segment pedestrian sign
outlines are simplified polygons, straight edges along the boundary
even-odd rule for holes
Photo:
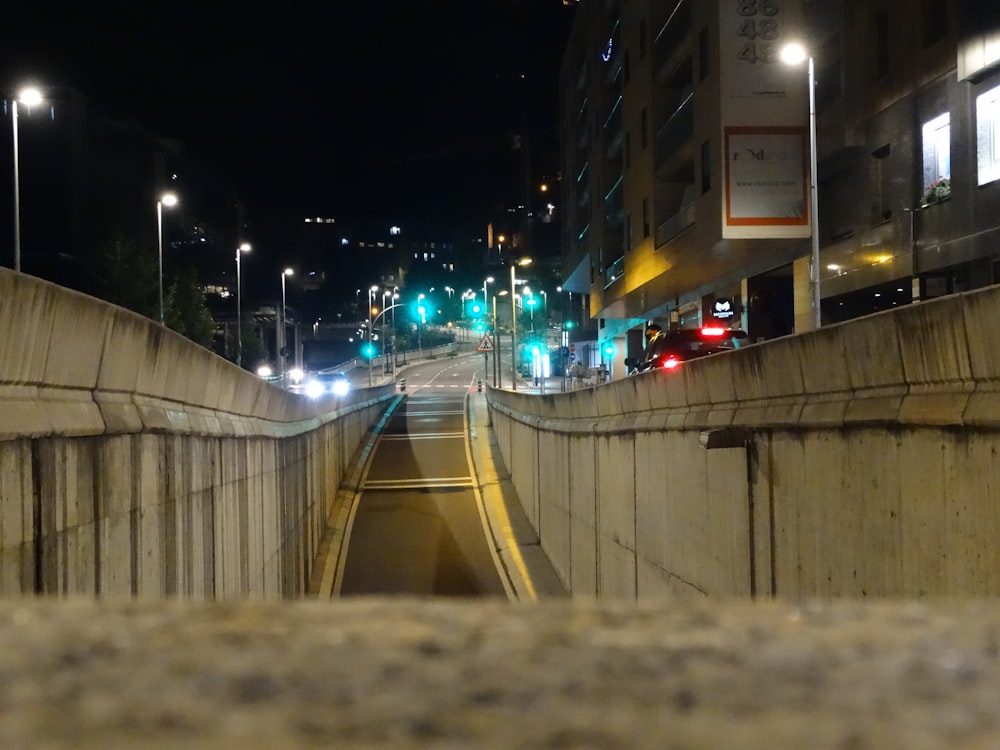
[[[477,347],[476,351],[482,353],[488,353],[494,351],[493,342],[488,334],[483,336]]]

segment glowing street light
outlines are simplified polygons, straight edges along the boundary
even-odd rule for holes
[[[13,163],[14,195],[14,256],[15,272],[21,270],[20,215],[19,157],[18,122],[18,102],[29,108],[38,105],[43,101],[43,97],[39,89],[29,86],[20,90],[12,102]]]
[[[280,330],[280,339],[278,343],[278,348],[280,367],[280,374],[283,378],[286,370],[286,277],[294,275],[294,270],[290,268],[286,268],[281,274],[281,284],[282,300]]]
[[[810,208],[811,254],[810,279],[813,314],[813,325],[816,330],[821,327],[821,315],[819,239],[817,174],[817,146],[814,59],[801,44],[793,43],[784,46],[780,52],[780,57],[783,62],[790,65],[797,65],[804,61],[808,63],[810,150]]]
[[[249,243],[243,243],[238,246],[236,254],[237,286],[237,362],[238,366],[242,366],[242,336],[241,313],[242,308],[241,303],[241,254],[251,252],[251,247]]]
[[[176,195],[168,192],[161,195],[157,202],[158,264],[159,319],[161,325],[165,325],[164,314],[163,291],[163,255],[162,222],[162,208],[165,206],[169,208],[175,206],[178,200]]]

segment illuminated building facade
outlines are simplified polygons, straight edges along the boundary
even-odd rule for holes
[[[811,282],[810,113],[807,66],[784,65],[778,53],[788,42],[801,42],[814,61],[820,290],[822,325],[937,296],[998,282],[1000,271],[1000,11],[982,0],[825,0],[735,0],[727,3],[702,0],[596,0],[579,4],[560,73],[564,288],[586,296],[602,342],[613,342],[620,356],[640,348],[644,322],[675,320],[686,327],[717,316],[748,329],[752,341],[812,329],[814,288]]]

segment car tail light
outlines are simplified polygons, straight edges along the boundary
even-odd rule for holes
[[[712,338],[718,338],[726,335],[727,329],[720,326],[706,326],[701,328],[701,332],[702,336]]]
[[[677,368],[681,364],[681,360],[674,355],[670,355],[664,359],[662,365],[664,369],[673,370]]]

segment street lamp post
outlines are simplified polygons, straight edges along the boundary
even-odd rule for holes
[[[492,320],[493,342],[494,353],[493,362],[493,384],[494,388],[498,387],[499,361],[499,348],[497,342],[497,314],[496,309],[497,295],[495,294],[492,299]]]
[[[40,91],[34,87],[27,87],[22,89],[12,102],[13,168],[14,190],[14,270],[20,272],[21,266],[20,218],[19,152],[18,125],[18,106],[19,102],[30,108],[41,103],[43,99]]]
[[[281,286],[282,298],[281,307],[280,338],[278,342],[278,349],[280,372],[283,384],[285,384],[286,362],[286,277],[294,275],[294,271],[290,268],[286,268],[281,274]]]
[[[821,313],[819,239],[817,172],[817,145],[814,58],[800,44],[789,44],[782,48],[780,55],[783,62],[794,66],[806,59],[808,71],[809,104],[810,156],[810,204],[811,258],[810,279],[812,303],[812,317],[814,329],[821,328]]]
[[[243,243],[238,246],[236,253],[237,297],[237,365],[242,367],[242,335],[241,312],[242,308],[241,303],[241,254],[250,252],[251,248],[250,244]]]
[[[516,391],[517,375],[517,360],[516,337],[517,330],[516,321],[516,300],[515,296],[516,286],[516,279],[515,270],[517,265],[524,266],[531,264],[532,258],[523,258],[510,264],[511,298],[512,324],[511,330],[512,350],[512,389]]]
[[[418,312],[420,319],[417,325],[418,337],[418,358],[422,358],[422,341],[421,337],[422,331],[422,327],[425,322],[425,308],[422,302],[426,295],[421,292],[418,296]]]
[[[171,193],[164,193],[157,202],[157,226],[158,248],[158,282],[159,304],[159,321],[161,325],[165,325],[164,314],[163,289],[163,243],[162,220],[162,210],[163,206],[172,207],[176,205],[178,200],[175,194]]]
[[[367,349],[368,357],[369,387],[373,386],[372,363],[374,347],[373,342],[373,333],[375,312],[374,311],[374,294],[379,288],[374,285],[368,289],[368,310],[369,314],[368,319],[368,345]]]

